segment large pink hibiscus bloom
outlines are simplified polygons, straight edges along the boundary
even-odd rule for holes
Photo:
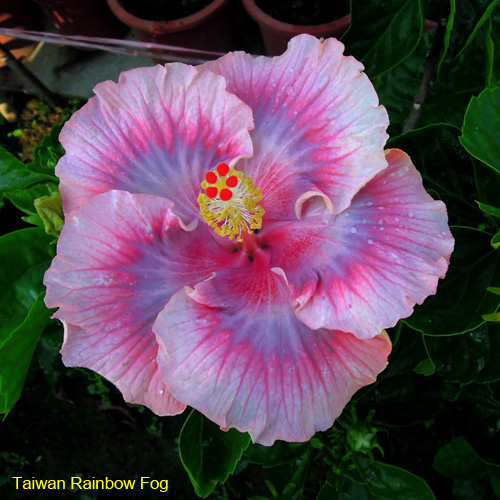
[[[176,63],[122,73],[118,84],[106,81],[95,88],[96,95],[65,126],[60,136],[66,152],[57,167],[67,222],[59,239],[57,255],[45,277],[47,306],[60,308],[56,315],[65,325],[65,339],[61,354],[66,365],[90,367],[116,384],[127,401],[144,404],[160,415],[177,414],[190,404],[222,427],[249,431],[254,441],[268,445],[279,439],[304,442],[317,431],[329,428],[357,389],[372,382],[386,365],[391,345],[383,329],[392,326],[436,290],[438,280],[446,271],[453,244],[443,203],[433,200],[423,189],[421,178],[406,154],[395,149],[384,153],[388,118],[359,62],[343,55],[343,44],[333,39],[321,41],[305,34],[292,40],[286,53],[273,59],[233,53],[197,68]]]

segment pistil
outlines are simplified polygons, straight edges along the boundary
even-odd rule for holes
[[[238,242],[242,242],[242,233],[252,234],[255,229],[260,229],[262,225],[262,217],[265,211],[258,203],[263,199],[259,189],[253,185],[253,180],[234,168],[230,168],[226,163],[220,163],[214,171],[207,172],[204,179],[201,183],[204,193],[199,193],[198,200],[203,218],[220,236],[228,236],[230,240],[236,238]]]

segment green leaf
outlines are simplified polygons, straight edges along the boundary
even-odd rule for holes
[[[500,313],[494,313],[492,314],[487,314],[482,316],[485,321],[490,322],[500,322]]]
[[[456,8],[456,0],[450,0],[450,11],[446,21],[446,29],[444,38],[443,43],[443,48],[441,56],[438,65],[438,72],[441,67],[450,46],[451,34],[455,22]]]
[[[27,188],[8,193],[5,195],[12,203],[17,208],[28,215],[38,215],[34,204],[35,200],[42,197],[51,195],[55,192],[57,192],[57,186],[53,183],[40,183]]]
[[[436,370],[435,365],[432,359],[428,358],[419,362],[415,368],[415,373],[422,375],[429,376],[434,374]]]
[[[16,158],[6,150],[0,147],[0,197],[7,192],[18,190],[42,181],[49,181],[54,179],[53,176],[40,173],[36,173],[29,170],[26,165]]]
[[[29,366],[40,335],[54,310],[47,310],[43,300],[45,293],[41,293],[36,299],[23,322],[6,336],[3,336],[0,345],[0,413],[8,413],[20,397]]]
[[[424,341],[427,351],[435,366],[437,373],[450,382],[457,382],[461,384],[468,384],[472,382],[481,383],[493,382],[500,379],[500,324],[492,323],[485,323],[474,330],[463,334],[449,337],[435,337],[425,336]]]
[[[65,153],[64,149],[59,141],[59,134],[64,124],[70,116],[68,115],[62,122],[53,126],[48,135],[44,137],[40,145],[34,149],[33,160],[29,165],[29,169],[35,172],[45,173],[54,175],[54,170],[56,165],[59,160]]]
[[[498,233],[494,235],[490,242],[491,246],[495,249],[498,249],[500,246],[500,232],[498,232]]]
[[[29,228],[7,234],[0,238],[0,344],[16,328],[23,322],[38,295],[45,289],[42,283],[43,276],[51,261],[54,256],[55,250],[54,246],[49,244],[53,238],[45,233],[42,228]]]
[[[450,39],[450,45],[447,52],[447,59],[450,60],[463,52],[472,42],[485,22],[491,17],[494,8],[499,4],[500,0],[461,0],[456,3],[456,12]]]
[[[310,449],[309,443],[290,443],[282,441],[276,441],[271,447],[258,444],[252,444],[246,449],[245,454],[249,462],[261,465],[264,467],[274,467],[296,460],[301,457],[304,453]]]
[[[389,141],[388,147],[401,149],[408,153],[416,167],[422,175],[426,189],[431,190],[437,194],[447,207],[451,225],[461,225],[477,227],[485,224],[487,219],[480,211],[473,201],[479,197],[475,185],[474,168],[470,159],[461,146],[458,139],[460,132],[457,128],[449,125],[437,124],[408,132]]]
[[[419,127],[435,123],[448,123],[461,128],[466,110],[471,96],[479,94],[484,88],[488,70],[486,51],[483,37],[477,36],[462,54],[449,63],[445,62],[440,69],[439,74],[434,77],[425,101],[422,107],[422,112],[419,122]]]
[[[467,441],[462,437],[454,439],[445,445],[439,450],[434,459],[433,464],[434,469],[446,477],[453,479],[474,481],[480,479],[486,475],[488,471],[486,464]]]
[[[327,500],[327,494],[334,495],[329,497],[333,500],[394,500],[398,499],[411,500],[436,500],[433,492],[424,480],[408,471],[391,465],[356,457],[357,470],[355,471],[361,480],[357,482],[344,477],[339,491],[335,491],[331,484],[322,488],[317,500]]]
[[[487,85],[492,88],[500,85],[500,9],[497,8],[492,15],[486,24],[484,31],[488,70],[487,77]]]
[[[498,208],[476,201],[477,204],[482,211],[486,213],[495,217],[500,218],[500,208]]]
[[[418,45],[421,35],[424,21],[422,0],[358,0],[352,3],[350,28],[342,40],[346,47],[346,52],[353,55],[364,64],[366,73],[372,78],[398,65],[408,57]]]
[[[390,120],[389,131],[390,135],[394,137],[400,134],[404,123],[413,106],[415,96],[420,86],[426,61],[426,58],[431,46],[433,33],[429,32],[423,35],[419,44],[413,53],[402,62],[390,70],[372,79],[372,81],[379,97],[380,102],[388,111]]]
[[[414,313],[411,317],[403,320],[413,328],[427,335],[441,336],[452,335],[473,330],[484,323],[483,314],[495,313],[499,305],[499,298],[487,291],[487,287],[498,287],[500,283],[500,253],[491,248],[489,234],[474,229],[457,227],[452,229],[455,240],[455,249],[451,257],[450,265],[445,280],[440,280],[436,295],[430,297],[420,306],[416,306]]]
[[[373,498],[379,500],[392,500],[396,498],[403,498],[406,500],[434,500],[435,497],[432,491],[424,480],[406,470],[384,463],[357,458],[358,470],[366,483],[366,485]]]
[[[473,157],[468,156],[471,158],[473,164],[477,190],[479,195],[479,201],[484,204],[494,207],[500,207],[500,176],[491,168],[482,162]],[[495,219],[494,223],[499,223]]]
[[[193,410],[183,426],[179,439],[179,450],[181,460],[198,495],[204,498],[213,491],[218,482],[224,483],[233,472],[243,453],[250,443],[250,436],[239,432],[235,429],[231,429],[227,432],[221,431],[217,425],[207,419],[197,411]]]
[[[500,173],[500,87],[493,89],[486,89],[477,97],[472,97],[466,113],[460,141],[464,147],[469,153]]]

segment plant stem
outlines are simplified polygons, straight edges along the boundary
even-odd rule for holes
[[[403,133],[404,133],[415,128],[417,122],[421,114],[422,108],[432,81],[433,74],[441,52],[443,47],[447,21],[446,18],[442,18],[439,23],[436,32],[433,43],[428,55],[421,84],[415,96],[415,99],[411,110],[403,126]]]

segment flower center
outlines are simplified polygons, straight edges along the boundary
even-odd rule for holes
[[[208,171],[201,185],[205,192],[199,194],[198,201],[203,219],[213,228],[217,234],[242,242],[242,232],[247,232],[251,234],[253,230],[261,228],[264,210],[258,203],[263,199],[260,190],[253,185],[253,180],[242,173],[224,163],[217,165],[216,171]]]

